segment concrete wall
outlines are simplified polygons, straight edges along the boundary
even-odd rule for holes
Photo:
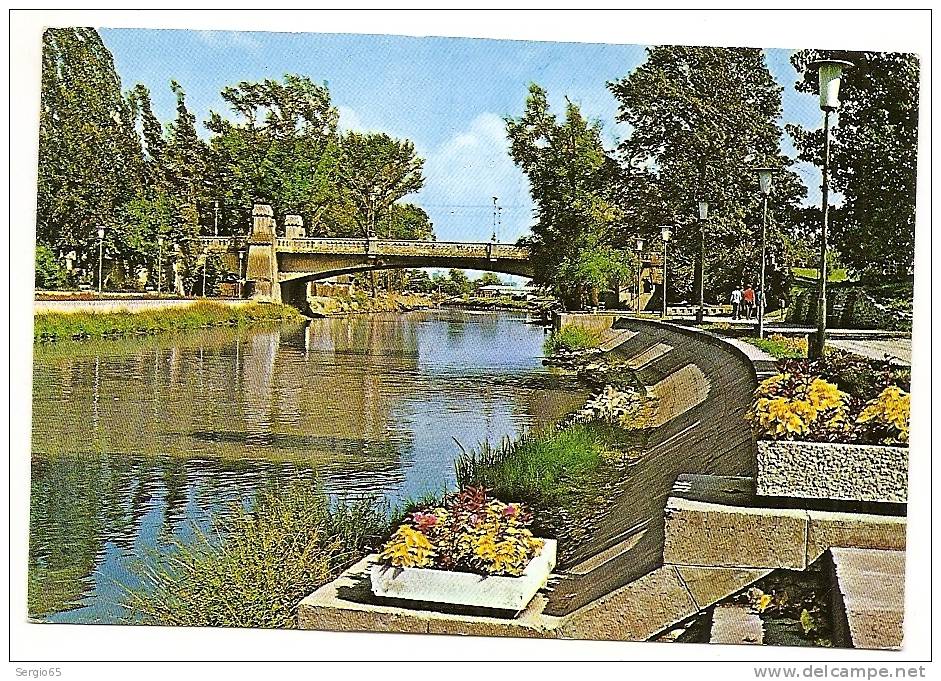
[[[830,499],[871,502],[907,503],[908,481],[908,448],[867,445],[789,441],[759,441],[758,446],[758,458],[757,493],[765,496]]]
[[[575,326],[595,331],[601,331],[612,327],[619,315],[614,313],[565,313],[557,312],[553,314],[553,329],[557,331],[566,326]]]

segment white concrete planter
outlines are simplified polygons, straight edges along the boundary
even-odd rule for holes
[[[545,539],[542,550],[532,559],[521,576],[485,576],[473,573],[450,571],[427,568],[400,568],[374,563],[370,568],[371,587],[374,594],[381,597],[512,611],[518,613],[525,609],[534,596],[546,583],[556,563],[556,540]]]
[[[908,479],[908,447],[808,442],[807,441],[758,441],[758,454],[757,495],[769,496],[828,499],[873,502],[907,503]]]

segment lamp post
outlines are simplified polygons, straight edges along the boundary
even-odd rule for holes
[[[204,258],[203,266],[202,289],[202,297],[207,297],[207,270],[209,249],[204,247],[203,252],[203,260]]]
[[[220,215],[219,201],[215,199],[214,204],[214,236],[218,238],[219,232],[218,233],[219,213]]]
[[[662,303],[661,318],[665,319],[667,315],[667,260],[668,244],[673,234],[671,226],[661,226],[661,235],[663,242],[662,288]]]
[[[771,190],[773,169],[766,167],[754,168],[758,174],[760,190],[763,196],[762,226],[761,237],[760,290],[760,300],[758,300],[758,332],[759,338],[764,338],[764,313],[767,299],[766,286],[766,264],[768,200]]]
[[[243,264],[245,253],[245,249],[239,249],[238,253],[239,255],[239,271],[237,284],[237,288],[238,298],[242,297],[243,268]]]
[[[637,313],[641,313],[641,303],[640,303],[642,288],[642,270],[643,266],[642,259],[642,254],[646,245],[646,240],[639,236],[635,238],[635,245],[638,256],[637,279],[637,295],[635,303]]]
[[[157,261],[158,277],[157,288],[158,298],[162,291],[162,250],[164,243],[164,237],[159,235],[157,240],[158,246],[158,257]]]
[[[98,293],[101,297],[103,289],[103,241],[105,233],[105,226],[99,226],[97,231],[99,251],[98,266]]]
[[[492,197],[493,203],[493,224],[492,226],[493,230],[491,240],[492,242],[496,242],[497,219],[498,211],[498,197],[494,196]]]
[[[708,216],[709,203],[706,201],[699,201],[697,206],[698,212],[700,230],[699,259],[699,276],[697,284],[698,306],[696,317],[696,322],[701,324],[704,320],[704,288],[705,266],[705,229]]]
[[[843,71],[852,67],[852,63],[841,60],[818,60],[809,64],[807,68],[818,70],[819,104],[824,113],[824,141],[821,191],[822,195],[822,218],[820,250],[817,311],[817,330],[813,342],[809,344],[808,352],[809,358],[822,358],[825,352],[827,303],[826,288],[828,275],[827,270],[829,189],[830,113],[840,108],[839,89]]]

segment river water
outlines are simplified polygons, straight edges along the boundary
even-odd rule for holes
[[[168,550],[171,540],[185,539],[234,502],[249,503],[256,490],[297,478],[318,479],[326,491],[340,498],[383,495],[391,503],[454,487],[453,461],[463,446],[515,436],[524,429],[542,427],[583,403],[586,394],[570,380],[541,367],[543,331],[523,314],[433,310],[406,314],[368,315],[316,320],[307,325],[242,330],[215,329],[143,338],[37,346],[34,361],[29,589],[30,615],[54,622],[117,622],[128,613],[121,606],[125,587],[138,585],[137,571]]]

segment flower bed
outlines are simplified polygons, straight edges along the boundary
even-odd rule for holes
[[[372,591],[378,596],[510,610],[520,612],[545,583],[555,564],[555,541],[535,538],[529,528],[531,516],[522,505],[507,503],[488,497],[483,487],[471,487],[445,497],[441,506],[422,509],[413,513],[397,529],[378,555],[379,562],[371,570]]]
[[[757,490],[759,495],[899,503],[906,503],[910,401],[907,372],[885,363],[856,359],[841,352],[817,362],[790,360],[778,362],[779,373],[763,381],[756,392],[754,402],[748,415],[759,438]]]

